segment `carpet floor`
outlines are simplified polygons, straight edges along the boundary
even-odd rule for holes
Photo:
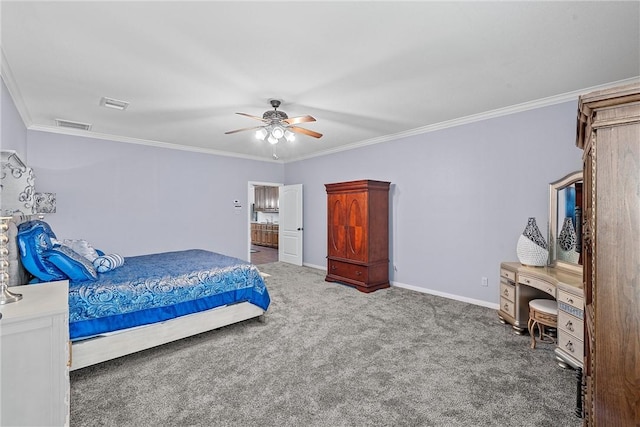
[[[266,323],[250,320],[83,369],[71,373],[71,426],[550,426],[577,427],[583,423],[575,415],[575,371],[561,369],[554,361],[553,345],[542,344],[532,351],[528,336],[515,335],[509,326],[498,322],[495,310],[394,287],[367,294],[341,284],[324,282],[324,271],[277,262],[260,266],[260,270],[271,275],[266,281],[272,300]]]

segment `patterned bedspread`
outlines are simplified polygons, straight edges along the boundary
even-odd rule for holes
[[[69,304],[70,339],[76,340],[104,333],[157,322],[225,305],[247,301],[266,310],[271,301],[263,279],[255,266],[239,259],[203,250],[186,250],[125,258],[124,265],[114,270],[100,274],[98,281],[70,283]]]

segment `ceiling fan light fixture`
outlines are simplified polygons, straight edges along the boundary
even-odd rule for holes
[[[278,139],[282,138],[285,134],[285,133],[284,129],[280,126],[274,126],[271,132],[271,134],[274,138]]]
[[[268,133],[266,129],[264,128],[260,129],[255,132],[255,137],[263,142],[266,137]]]
[[[269,99],[270,103],[274,110],[265,111],[261,117],[245,113],[238,112],[236,114],[251,118],[260,121],[262,125],[228,131],[224,134],[234,134],[238,132],[251,130],[255,131],[255,138],[261,141],[267,140],[272,147],[274,159],[278,159],[277,155],[275,151],[278,143],[284,138],[287,142],[292,142],[296,140],[296,133],[300,133],[311,137],[318,138],[322,137],[322,134],[298,126],[298,124],[312,122],[316,122],[315,118],[309,115],[298,116],[289,118],[285,112],[276,109],[281,105],[281,101],[276,99]]]
[[[285,139],[289,142],[293,142],[295,139],[295,134],[292,132],[288,130],[286,130],[284,134]]]

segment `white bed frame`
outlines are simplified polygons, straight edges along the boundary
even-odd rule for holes
[[[248,302],[237,303],[172,319],[166,321],[93,338],[72,343],[70,370],[74,370],[137,352],[187,337],[242,321],[257,317],[259,321],[265,322],[265,310]]]

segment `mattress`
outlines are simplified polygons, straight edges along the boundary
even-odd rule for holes
[[[69,320],[70,338],[75,341],[101,334],[163,321],[201,311],[247,301],[266,311],[271,301],[263,279],[255,266],[243,260],[204,250],[195,249],[130,257],[126,257],[124,265],[111,271],[100,274],[97,281],[71,282],[69,288]]]

